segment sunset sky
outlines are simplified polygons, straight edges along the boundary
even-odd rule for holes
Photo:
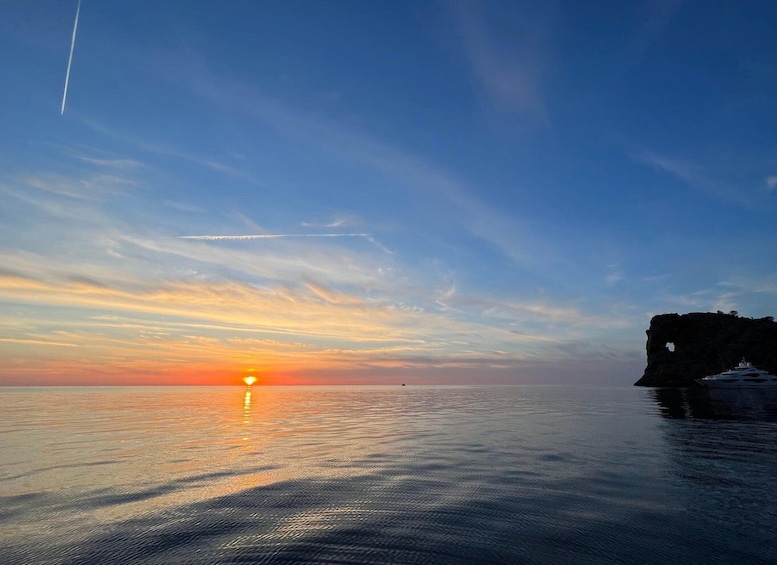
[[[645,369],[645,330],[655,313],[723,310],[757,318],[777,312],[777,2],[687,1],[582,2],[308,1],[82,0],[64,115],[60,115],[77,2],[68,0],[5,0],[0,9],[0,384],[236,384],[252,373],[260,384],[373,383],[567,383],[631,385]]]

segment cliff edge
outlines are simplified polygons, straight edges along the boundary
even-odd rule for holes
[[[719,373],[735,366],[744,357],[756,366],[777,375],[777,323],[770,317],[755,319],[739,317],[735,312],[729,314],[719,313],[665,314],[654,316],[647,331],[647,366],[643,375],[634,385],[639,386],[693,386],[696,378]]]

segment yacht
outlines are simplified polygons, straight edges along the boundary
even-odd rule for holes
[[[735,368],[719,374],[708,376],[694,380],[700,385],[707,388],[777,388],[777,376],[771,374],[754,366],[749,362],[743,359]]]

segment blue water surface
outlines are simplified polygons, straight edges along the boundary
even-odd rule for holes
[[[256,387],[251,390],[231,387],[0,388],[0,563],[47,564],[117,563],[705,563],[776,563],[777,555],[777,391],[704,391],[676,389],[536,387]]]

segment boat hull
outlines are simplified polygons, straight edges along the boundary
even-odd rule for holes
[[[777,380],[768,380],[759,383],[738,381],[734,382],[727,382],[711,379],[696,379],[696,383],[705,388],[728,389],[746,389],[777,388]]]

